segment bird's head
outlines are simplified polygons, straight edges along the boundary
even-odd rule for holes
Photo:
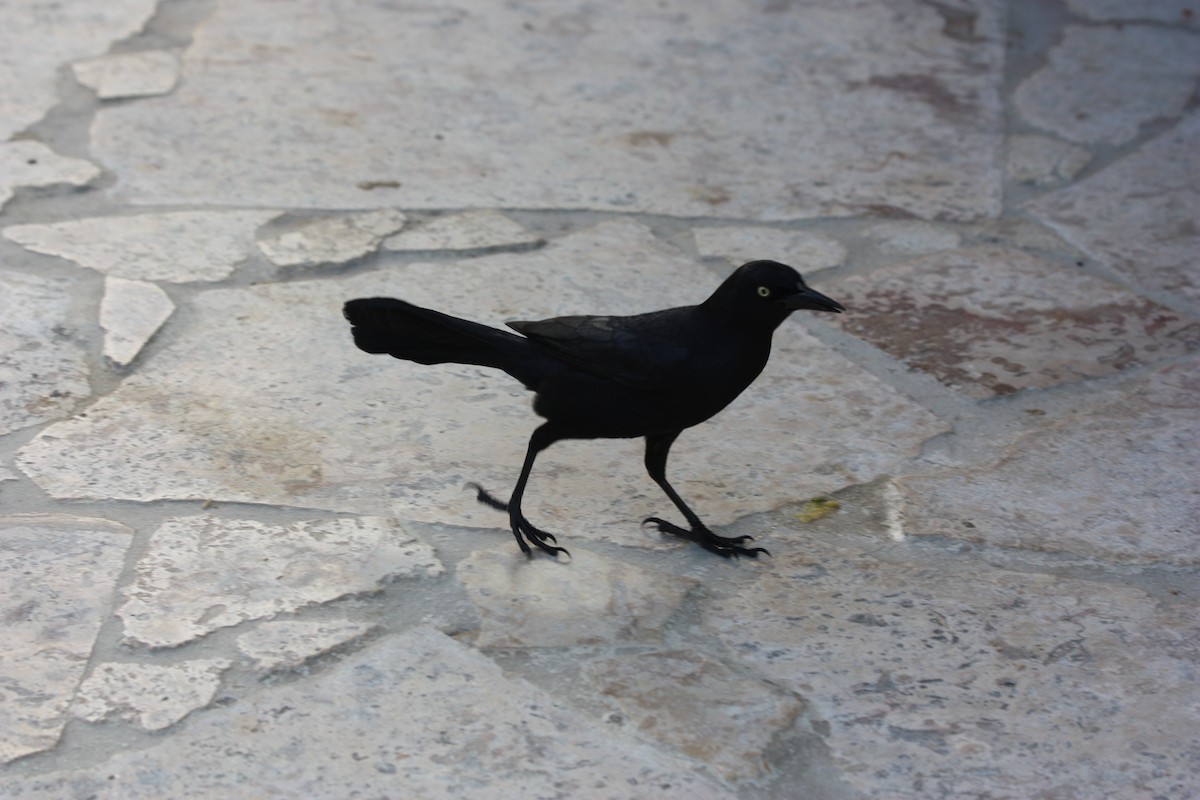
[[[804,309],[840,313],[845,309],[841,304],[809,287],[798,272],[789,266],[771,260],[757,260],[741,265],[715,292],[710,301],[717,304],[734,306],[746,313],[755,313],[778,324],[793,311]]]

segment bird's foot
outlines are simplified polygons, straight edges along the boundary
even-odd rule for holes
[[[464,488],[470,489],[475,491],[477,501],[492,508],[502,511],[508,511],[509,504],[496,498],[479,484],[475,482],[468,482]]]
[[[536,527],[519,513],[515,514],[510,513],[510,526],[520,548],[531,559],[533,554],[528,542],[555,558],[559,552],[564,553],[569,557],[570,553],[564,548],[555,546],[549,543],[556,543],[556,537],[552,534]],[[509,511],[509,504],[496,498],[484,489],[479,483],[470,482],[466,487],[476,491],[476,498],[480,503],[501,511]]]
[[[521,549],[528,557],[532,558],[533,553],[526,540],[547,554],[557,559],[559,552],[571,556],[566,548],[556,546],[548,542],[556,542],[556,538],[548,532],[543,531],[533,525],[526,519],[519,514],[510,518],[511,529]]]
[[[757,558],[759,553],[770,555],[769,551],[761,547],[748,548],[740,546],[744,542],[752,540],[751,536],[723,537],[715,534],[702,525],[692,529],[684,528],[657,517],[648,517],[643,521],[642,525],[653,524],[661,532],[685,538],[698,544],[705,549],[727,558],[741,556]]]

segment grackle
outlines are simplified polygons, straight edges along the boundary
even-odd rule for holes
[[[646,437],[645,468],[682,514],[689,529],[654,516],[644,520],[662,532],[686,538],[719,555],[757,557],[765,548],[741,546],[750,536],[722,537],[710,531],[668,483],[665,472],[669,448],[682,431],[715,416],[755,380],[768,361],[773,331],[796,309],[842,312],[842,305],[807,286],[798,271],[777,262],[762,260],[743,264],[702,303],[631,316],[571,316],[507,323],[518,335],[389,298],[352,299],[343,307],[357,346],[368,353],[384,353],[421,364],[462,363],[502,369],[536,394],[532,409],[546,421],[533,431],[519,478],[507,504],[475,484],[479,502],[508,512],[510,527],[522,551],[531,556],[529,542],[552,556],[565,551],[552,534],[534,527],[521,512],[522,497],[537,455],[557,440]]]

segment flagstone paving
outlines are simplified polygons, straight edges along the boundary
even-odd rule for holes
[[[771,798],[1200,798],[1200,456],[1200,114],[1200,20],[1184,0],[693,2],[396,3],[245,0],[67,0],[0,7],[0,498],[0,797]],[[752,536],[771,556],[731,563],[639,525],[675,510],[644,472],[639,441],[560,442],[538,461],[525,508],[573,557],[525,559],[497,511],[477,504],[468,482],[508,492],[536,420],[518,383],[484,368],[415,365],[355,350],[339,307],[352,296],[395,296],[489,324],[579,312],[623,314],[700,301],[738,262],[782,259],[848,308],[844,315],[795,314],[779,331],[768,370],[729,410],[681,436],[669,469],[675,486],[720,533]]]

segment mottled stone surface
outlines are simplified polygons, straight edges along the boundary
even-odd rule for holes
[[[835,321],[841,326],[915,368],[931,374],[970,398],[983,398],[1110,374],[1137,365],[1183,354],[1200,346],[1200,324],[1105,280],[1007,248],[983,247],[948,252],[855,276],[821,287],[848,307]]]
[[[347,262],[373,253],[384,238],[403,227],[406,219],[404,214],[393,209],[383,209],[376,211],[304,219],[284,225],[258,241],[258,246],[271,262],[279,266],[289,267]]]
[[[344,15],[318,0],[298,4],[283,27],[272,1],[220,2],[184,56],[184,81],[172,95],[100,111],[93,126],[93,151],[120,176],[113,198],[138,204],[227,204],[262,207],[575,208],[766,219],[850,214],[897,208],[919,216],[970,219],[997,213],[1000,174],[994,163],[1003,54],[1003,4],[986,0],[956,15],[929,4],[858,3],[849,14],[840,0],[745,7],[718,2],[537,2],[519,7],[474,0],[451,7],[363,5]]]
[[[137,32],[151,16],[156,6],[155,0],[116,0],[99,4],[86,0],[62,0],[58,2],[7,2],[3,9],[4,24],[0,26],[0,96],[5,100],[0,112],[0,140],[5,140],[42,118],[58,100],[56,86],[58,71],[66,62],[105,52],[111,42]]]
[[[61,186],[83,187],[100,175],[100,168],[88,161],[59,155],[42,143],[32,140],[0,142],[0,208],[10,199],[18,188],[25,187],[43,188]]]
[[[391,519],[378,518],[316,520],[278,527],[247,519],[223,519],[206,514],[169,519],[152,534],[147,552],[138,562],[136,580],[121,589],[125,599],[117,611],[124,624],[126,642],[157,648],[177,646],[221,628],[353,594],[375,591],[382,582],[439,575],[444,569],[430,548]]]
[[[175,305],[161,288],[152,283],[109,276],[105,279],[105,291],[100,306],[100,326],[105,329],[104,355],[114,363],[123,366],[130,364],[175,309]]]
[[[492,324],[576,312],[633,313],[705,298],[719,278],[664,247],[641,224],[603,223],[537,251],[400,267],[336,281],[314,281],[205,292],[191,304],[192,323],[171,345],[80,417],[47,430],[18,453],[18,465],[55,496],[220,499],[314,507],[472,525],[503,526],[503,516],[476,503],[463,485],[474,480],[504,495],[518,474],[528,435],[537,424],[528,393],[514,380],[493,370],[459,365],[422,366],[354,349],[340,306],[350,297],[398,294],[412,302]],[[755,386],[715,420],[686,433],[671,453],[673,483],[713,524],[888,473],[946,426],[927,412],[789,323],[777,335],[773,360]],[[556,443],[538,462],[524,506],[532,521],[548,530],[651,547],[676,546],[638,530],[640,519],[671,507],[641,467],[641,444],[634,440]],[[462,293],[466,285],[489,287],[487,292]],[[93,454],[85,466],[75,456],[82,449]]]
[[[71,66],[77,81],[94,90],[100,99],[111,99],[160,95],[168,92],[175,87],[179,74],[179,60],[175,54],[167,51],[144,51],[140,52],[109,55],[77,62]]]
[[[541,242],[540,237],[501,213],[489,210],[479,210],[436,217],[387,239],[384,244],[387,249],[398,251],[467,250],[510,246],[531,245]]]
[[[733,264],[741,264],[752,260],[767,259],[786,263],[803,272],[837,266],[846,258],[846,249],[839,241],[823,234],[800,231],[787,231],[765,228],[727,227],[696,228],[693,233],[698,253],[702,256],[723,258]]]
[[[667,650],[594,659],[584,668],[592,691],[598,692],[630,728],[710,766],[728,781],[759,777],[766,769],[764,754],[774,736],[791,726],[804,704],[796,696],[739,674],[725,665],[692,650]]]
[[[1137,0],[1066,0],[1066,5],[1072,12],[1090,19],[1100,21],[1154,21],[1166,23],[1185,24],[1195,27],[1200,24],[1200,17],[1192,0],[1153,0],[1153,2],[1141,2]]]
[[[112,662],[100,664],[80,686],[72,711],[75,716],[94,722],[114,718],[131,721],[148,730],[157,731],[171,726],[193,711],[212,702],[219,688],[221,675],[232,663],[225,659],[200,659],[162,666],[149,664]]]
[[[118,753],[97,769],[61,772],[29,778],[0,780],[0,793],[12,798],[87,796],[99,798],[160,798],[166,786],[176,798],[236,797],[250,786],[268,787],[283,797],[394,796],[444,798],[584,796],[610,800],[639,796],[704,800],[729,797],[728,790],[701,776],[694,765],[614,735],[527,682],[507,679],[494,663],[436,631],[420,628],[370,647],[311,679],[267,689],[189,722],[187,728],[147,749]]]
[[[1192,114],[1177,126],[1148,143],[1145,147],[1081,182],[1033,201],[1028,207],[1033,214],[1095,258],[1111,266],[1141,286],[1176,294],[1200,305],[1200,177],[1200,114]]]
[[[460,563],[456,574],[478,609],[482,623],[477,643],[478,647],[550,647],[630,641],[660,641],[663,628],[695,581],[656,574],[632,565],[583,550],[574,552],[569,565],[543,558],[528,559],[517,552],[511,541],[499,546],[478,551]]]
[[[0,764],[55,746],[64,727],[71,698],[84,673],[132,536],[132,530],[108,520],[55,514],[26,514],[0,517],[0,627],[0,638],[5,643],[0,652]]]
[[[1027,79],[1015,92],[1014,105],[1027,121],[1071,141],[1085,143],[1122,144],[1136,138],[1142,125],[1151,121],[1178,116],[1188,104],[1200,66],[1200,51],[1193,33],[1154,26],[1130,25],[1107,27],[1067,25],[1060,43],[1050,50],[1047,65]]]
[[[1050,185],[1071,179],[1091,161],[1091,153],[1086,149],[1045,136],[1028,134],[1011,137],[1008,144],[1008,176],[1010,180],[1038,185]]]
[[[882,252],[891,255],[904,255],[928,253],[957,248],[961,242],[961,236],[955,231],[928,223],[911,221],[893,221],[874,224],[864,230],[863,235],[869,239],[875,241]]]
[[[966,469],[950,469],[901,479],[909,533],[943,535],[1005,546],[1045,550],[1067,550],[1106,559],[1200,564],[1200,381],[1200,361],[1193,359],[1161,368],[1146,379],[1122,386],[1097,404],[1016,441],[993,462]]]
[[[1187,797],[1200,779],[1200,746],[1191,734],[1198,695],[1195,679],[1199,609],[1190,603],[1162,604],[1135,588],[985,567],[978,562],[958,563],[889,551],[903,563],[889,563],[864,554],[861,540],[840,545],[811,536],[806,554],[772,558],[760,579],[718,599],[705,609],[705,622],[742,660],[785,689],[801,693],[829,726],[825,740],[847,783],[866,794],[908,799],[975,797],[1101,797],[1116,787],[1137,787],[1131,797]]]
[[[252,254],[254,229],[277,215],[272,211],[181,211],[156,214],[90,218],[56,223],[18,225],[0,229],[0,234],[34,251],[60,257],[113,276],[136,280],[159,280],[171,282],[215,281],[229,276],[238,264]]]
[[[91,395],[84,349],[75,337],[75,329],[69,321],[69,280],[0,271],[0,435],[65,416],[78,403]]]
[[[374,629],[372,625],[342,619],[318,621],[282,621],[266,622],[238,637],[238,650],[252,660],[256,669],[264,672],[299,668],[312,659],[343,647],[360,639]]]

